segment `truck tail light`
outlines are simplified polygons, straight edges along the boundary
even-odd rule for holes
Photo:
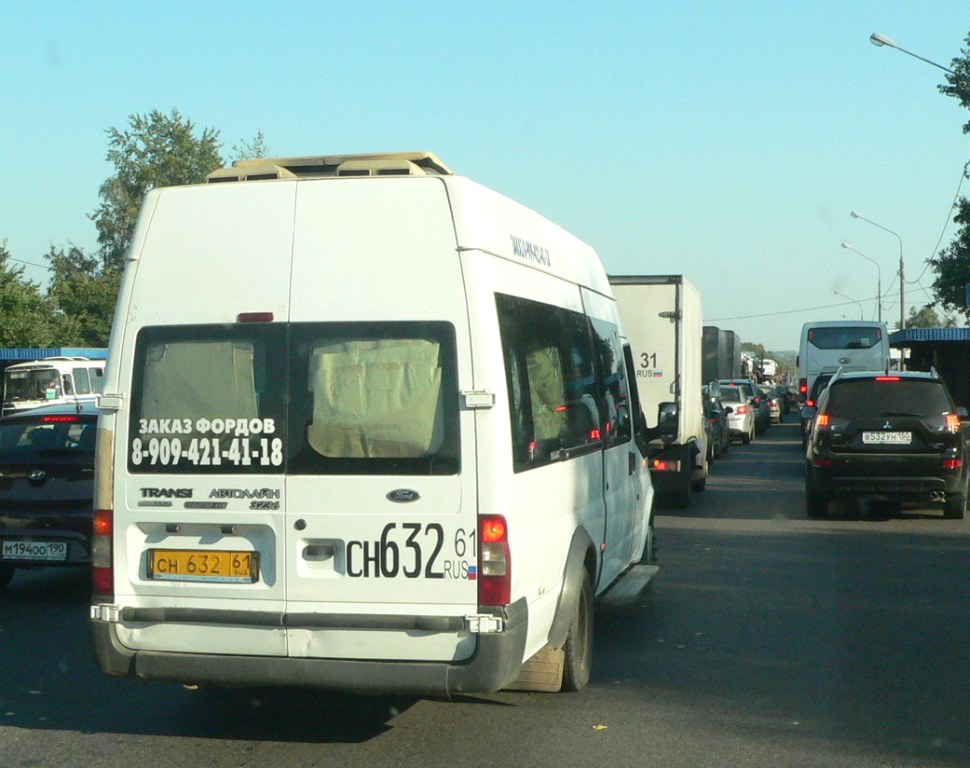
[[[109,602],[114,600],[112,537],[113,539],[113,512],[109,509],[97,509],[94,518],[92,548],[92,583],[94,599],[100,602]]]
[[[799,381],[799,394],[802,396],[806,396],[808,393],[807,378],[801,378]]]
[[[480,606],[493,606],[506,605],[511,602],[511,562],[506,519],[500,515],[486,515],[479,518],[479,535],[480,541],[478,571],[478,601]]]

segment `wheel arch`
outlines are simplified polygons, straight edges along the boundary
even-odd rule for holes
[[[577,528],[572,537],[564,571],[562,587],[559,595],[555,614],[549,634],[548,645],[552,648],[559,648],[565,643],[572,618],[572,610],[582,589],[583,579],[588,577],[595,595],[596,576],[598,568],[596,551],[593,541],[585,529]]]

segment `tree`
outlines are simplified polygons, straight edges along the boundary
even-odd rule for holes
[[[955,327],[957,323],[956,319],[949,315],[945,315],[941,318],[934,308],[932,304],[927,304],[918,310],[911,306],[906,323],[906,328],[948,328]]]
[[[203,182],[208,173],[226,164],[219,153],[219,131],[209,128],[204,129],[199,137],[195,137],[195,125],[174,109],[168,116],[155,109],[147,115],[129,115],[129,128],[123,131],[113,128],[108,128],[109,146],[106,159],[115,167],[115,173],[101,185],[99,192],[102,202],[92,217],[97,227],[102,269],[122,271],[126,252],[132,237],[137,217],[145,194],[155,187]]]
[[[970,321],[970,308],[966,301],[966,285],[970,283],[970,200],[962,196],[955,204],[956,211],[954,221],[960,228],[954,240],[934,258],[928,260],[936,275],[933,288],[937,301],[944,309],[957,311]],[[962,107],[970,109],[970,35],[964,40],[969,48],[961,49],[962,57],[953,59],[951,63],[952,74],[946,74],[947,85],[938,86],[942,94],[958,99]],[[963,132],[970,135],[970,120],[963,127]],[[964,168],[964,176],[970,180],[969,163]]]
[[[0,347],[49,347],[55,345],[56,341],[53,312],[49,302],[41,293],[38,285],[23,278],[24,267],[9,265],[10,255],[4,242],[0,247],[0,317],[4,318],[0,326]]]
[[[46,257],[51,264],[52,276],[47,295],[55,311],[54,321],[59,346],[107,347],[122,272],[115,269],[107,269],[100,265],[97,258],[85,255],[82,249],[72,246],[66,250],[52,247]]]
[[[261,130],[259,130],[251,143],[241,139],[239,144],[233,145],[232,150],[232,161],[249,159],[264,158],[268,157],[268,148],[266,144],[265,136]]]

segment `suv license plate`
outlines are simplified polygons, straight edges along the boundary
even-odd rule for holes
[[[908,431],[865,431],[862,436],[863,444],[909,445],[912,441],[912,433]]]
[[[148,551],[147,575],[149,579],[160,580],[235,583],[253,583],[258,580],[259,570],[259,553],[251,551],[194,550],[166,550],[154,549]]]
[[[68,556],[68,543],[63,541],[38,541],[4,540],[0,557],[5,560],[34,561],[66,561]]]

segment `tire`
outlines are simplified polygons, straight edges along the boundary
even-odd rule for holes
[[[728,453],[731,444],[731,440],[729,439],[725,441],[723,447],[722,445],[721,452],[722,456]]]
[[[582,587],[578,595],[572,619],[564,646],[564,662],[561,692],[574,692],[582,690],[588,683],[591,671],[593,640],[593,625],[592,588],[588,574],[584,575]]]
[[[959,494],[953,494],[948,496],[944,505],[944,517],[947,519],[964,519],[966,514],[967,498],[966,492]]]
[[[749,445],[753,441],[754,435],[754,431],[753,426],[751,430],[750,430],[742,436],[742,444]]]
[[[806,512],[808,517],[813,518],[824,518],[828,516],[829,498],[827,494],[816,489],[814,482],[811,480],[810,475],[806,475]]]
[[[5,588],[12,578],[15,570],[14,566],[3,564],[0,567],[0,589]]]

